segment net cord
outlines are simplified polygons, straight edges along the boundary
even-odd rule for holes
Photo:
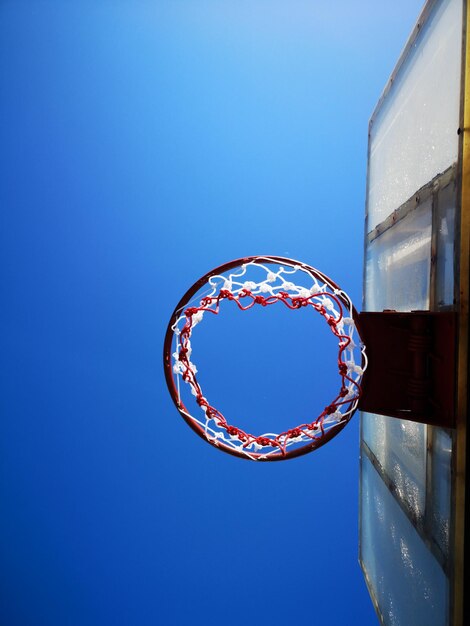
[[[289,448],[301,444],[312,445],[323,438],[328,431],[344,421],[349,421],[357,407],[361,393],[360,381],[367,366],[367,356],[363,345],[357,346],[353,339],[357,331],[354,320],[354,308],[348,295],[323,274],[304,265],[286,260],[274,272],[272,267],[267,267],[277,260],[266,257],[259,257],[254,261],[243,264],[240,269],[227,275],[215,274],[209,277],[207,282],[210,287],[197,294],[176,311],[177,318],[172,327],[174,335],[173,369],[177,382],[177,391],[180,411],[202,429],[207,440],[217,447],[222,443],[235,451],[255,460],[286,453]],[[267,306],[282,301],[290,310],[309,305],[324,317],[339,341],[338,365],[342,381],[341,391],[313,422],[302,424],[281,433],[266,433],[254,435],[228,423],[223,415],[206,400],[197,381],[197,368],[191,360],[191,347],[190,340],[194,327],[201,322],[206,313],[218,314],[222,300],[232,300],[243,312],[256,305]],[[185,384],[189,384],[204,417],[200,420],[185,408],[181,398],[180,377]],[[294,284],[283,277],[293,275],[299,270],[313,279],[310,289]],[[260,282],[238,280],[245,277],[251,265],[265,271],[267,277]],[[355,352],[361,355],[361,365],[356,365]],[[198,301],[200,306],[190,306]],[[343,305],[348,315],[343,314]]]

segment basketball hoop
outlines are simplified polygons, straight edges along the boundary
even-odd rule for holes
[[[362,393],[361,380],[367,365],[366,353],[356,326],[358,315],[348,295],[326,276],[308,265],[286,258],[271,256],[252,256],[227,263],[206,274],[191,287],[178,304],[169,322],[164,345],[164,366],[167,385],[178,411],[195,432],[212,445],[230,454],[252,460],[266,461],[283,460],[311,452],[331,439],[350,421],[357,407]],[[197,324],[203,322],[204,316],[222,314],[225,306],[236,306],[242,313],[254,307],[283,306],[294,312],[302,308],[310,308],[313,314],[320,315],[338,342],[338,356],[337,360],[339,387],[336,396],[309,422],[296,425],[281,433],[249,433],[235,425],[228,416],[224,416],[205,396],[197,378],[197,369],[192,356],[191,337]]]

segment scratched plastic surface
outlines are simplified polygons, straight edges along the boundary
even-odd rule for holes
[[[454,302],[454,250],[455,232],[456,194],[455,185],[449,184],[441,193],[439,199],[437,231],[437,252],[436,279],[436,303],[439,308],[452,306]]]
[[[385,309],[393,309],[399,311],[424,310],[429,309],[429,293],[431,246],[431,226],[432,222],[431,199],[426,202],[377,238],[368,246],[366,257],[365,302],[367,311],[381,311]]]
[[[445,0],[438,3],[430,19],[422,29],[412,49],[402,66],[371,127],[368,205],[369,214],[368,227],[369,232],[436,175],[445,170],[457,160],[460,95],[462,2],[458,0]]]
[[[416,519],[422,518],[424,514],[426,494],[426,426],[419,423],[371,414],[364,414],[363,419],[363,438],[395,486],[398,497],[405,503]]]
[[[443,626],[447,624],[449,583],[442,569],[420,538],[368,459],[363,455],[362,464],[361,509],[362,513],[361,536],[361,554],[366,571],[380,608],[386,626],[408,626],[412,625]]]
[[[433,442],[432,475],[432,514],[431,519],[433,535],[444,554],[447,554],[449,546],[450,507],[451,497],[451,470],[452,442],[450,437],[446,432],[441,429],[435,429],[434,433]]]

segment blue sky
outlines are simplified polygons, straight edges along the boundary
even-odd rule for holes
[[[361,307],[363,230],[368,119],[422,6],[421,1],[233,1],[77,2],[4,0],[0,5],[0,146],[2,183],[0,187],[1,347],[0,622],[7,626],[239,624],[376,624],[376,620],[357,560],[358,415],[329,446],[288,463],[254,464],[221,454],[193,434],[174,409],[165,386],[160,355],[168,318],[181,295],[200,275],[224,261],[250,254],[273,254],[301,259],[333,277]],[[223,326],[224,352],[201,352],[199,366],[217,389],[227,381],[226,410],[234,413],[248,400],[261,422],[290,410],[316,410],[316,393],[332,381],[325,354],[291,315],[242,331],[253,335],[237,353],[236,327]]]

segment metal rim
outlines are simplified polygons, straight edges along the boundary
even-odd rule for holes
[[[202,427],[193,420],[188,417],[189,412],[182,401],[178,400],[178,395],[173,374],[171,356],[174,333],[172,328],[182,311],[193,297],[213,276],[221,274],[244,264],[260,262],[267,263],[277,263],[297,266],[301,269],[317,277],[335,289],[341,288],[324,273],[304,263],[286,257],[267,255],[254,255],[236,259],[220,265],[206,273],[191,286],[182,297],[176,306],[170,318],[165,336],[163,350],[163,361],[166,383],[171,397],[179,413],[194,432],[202,438],[205,442],[222,451],[236,457],[248,460],[254,460],[270,462],[290,459],[301,456],[321,447],[339,433],[350,421],[355,411],[352,412],[350,416],[329,429],[321,438],[284,453],[280,451],[267,455],[253,452],[248,456],[242,452],[228,446],[222,442],[214,443],[208,440]],[[359,317],[355,308],[352,304],[352,315],[357,331],[360,337],[360,331],[358,323]],[[349,305],[340,294],[338,297],[344,305],[349,308]]]

